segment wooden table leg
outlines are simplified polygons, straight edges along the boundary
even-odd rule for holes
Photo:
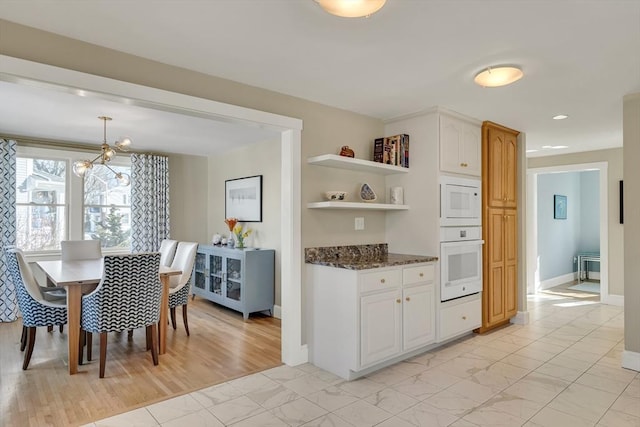
[[[158,330],[159,354],[166,354],[166,336],[167,332],[168,312],[168,302],[170,279],[169,275],[162,275],[161,278],[162,288],[163,286],[162,292]]]
[[[68,358],[69,374],[73,375],[78,372],[78,365],[80,330],[81,301],[82,295],[82,286],[72,285],[70,286],[65,286],[67,293],[68,325]]]

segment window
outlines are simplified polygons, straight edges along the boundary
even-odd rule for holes
[[[60,241],[65,239],[67,235],[67,209],[66,205],[67,183],[67,162],[58,160],[41,158],[17,158],[16,170],[17,174],[16,189],[17,246],[26,251],[56,250],[60,248]]]
[[[72,161],[88,157],[86,153],[71,151],[19,146],[17,158],[16,206],[17,210],[17,246],[26,251],[43,253],[60,250],[60,240],[100,239],[103,249],[117,251],[128,250],[130,246],[131,199],[130,194],[130,186],[120,187],[114,177],[114,173],[104,166],[96,164],[83,180],[75,176],[71,171]],[[130,174],[130,160],[128,156],[121,156],[110,163],[109,167],[115,171]]]

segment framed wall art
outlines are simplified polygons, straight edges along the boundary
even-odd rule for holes
[[[225,181],[225,218],[236,218],[241,222],[262,222],[262,175],[258,175],[248,177],[233,179]]]
[[[561,195],[554,195],[554,219],[567,219],[567,196]]]

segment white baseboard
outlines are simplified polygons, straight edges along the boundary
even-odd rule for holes
[[[622,356],[622,367],[628,369],[640,372],[640,353],[624,350]]]
[[[576,273],[571,273],[559,276],[539,282],[537,289],[541,290],[545,290],[562,284],[570,282],[576,279]]]
[[[604,294],[601,299],[601,303],[609,305],[624,307],[624,296],[622,295],[614,295],[610,294],[605,297]]]
[[[528,311],[518,311],[516,315],[512,318],[510,319],[510,323],[514,324],[523,325],[529,324],[529,319],[530,319]]]
[[[274,305],[273,312],[273,317],[280,319],[281,319],[281,306],[277,305]]]

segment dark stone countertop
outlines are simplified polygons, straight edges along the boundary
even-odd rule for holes
[[[375,245],[358,245],[314,248],[305,248],[305,262],[311,264],[354,270],[361,270],[396,266],[436,261],[439,259],[434,256],[429,256],[388,253],[387,244],[377,244]]]

